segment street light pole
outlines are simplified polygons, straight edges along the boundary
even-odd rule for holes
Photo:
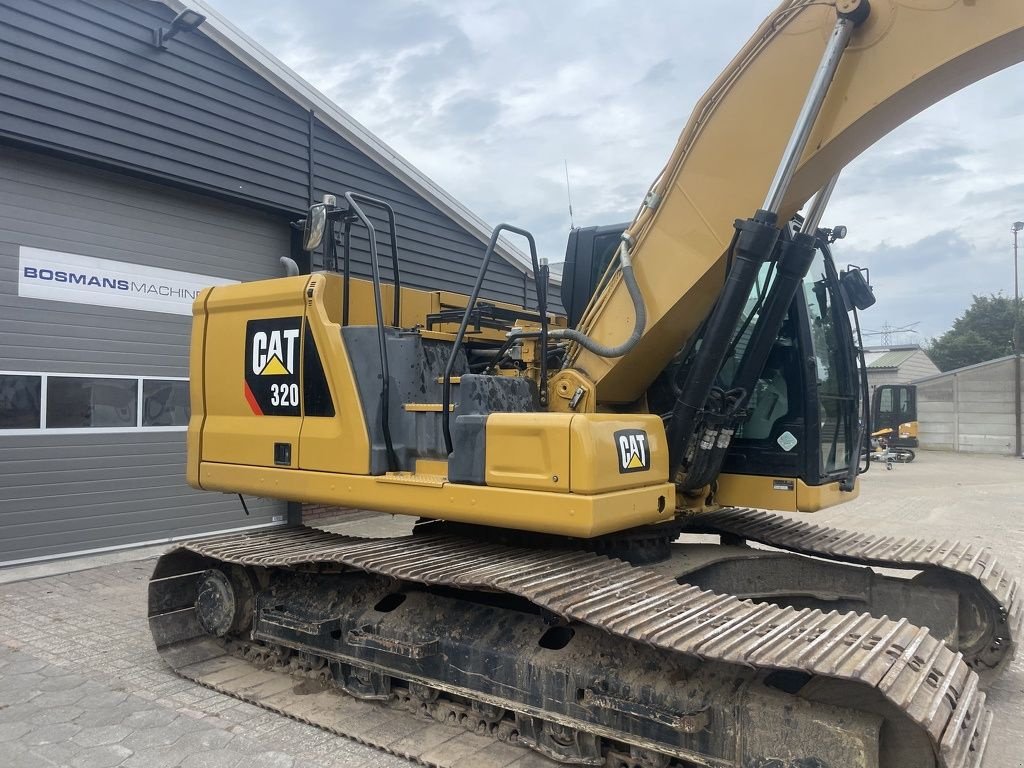
[[[1018,234],[1024,227],[1024,221],[1015,221],[1011,227],[1014,243],[1014,319],[1013,332],[1014,372],[1015,435],[1015,455],[1024,458],[1024,452],[1022,452],[1022,414],[1021,391],[1022,386],[1021,375],[1020,322],[1020,302],[1018,276]]]

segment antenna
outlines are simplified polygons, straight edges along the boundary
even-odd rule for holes
[[[570,220],[570,227],[574,229],[573,215],[573,211],[571,195],[571,189],[568,170],[567,159],[564,159],[565,174],[566,180],[568,204]]]

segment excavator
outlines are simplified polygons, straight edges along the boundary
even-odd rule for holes
[[[903,463],[911,463],[916,457],[914,449],[919,448],[917,405],[917,387],[912,384],[888,384],[875,387],[872,396],[872,411],[871,422],[874,430],[871,434],[873,453],[881,453],[892,457],[892,461]]]
[[[1005,0],[786,0],[766,19],[696,105],[669,160],[628,226],[574,231],[562,293],[574,296],[571,323],[549,311],[547,271],[528,232],[506,224],[495,228],[469,296],[402,286],[395,214],[387,202],[349,191],[312,205],[303,225],[305,248],[324,252],[324,270],[203,290],[193,306],[187,482],[202,490],[411,515],[409,534],[370,538],[296,525],[228,533],[181,543],[158,559],[149,588],[149,623],[158,651],[178,674],[216,690],[432,766],[569,765],[664,768],[978,768],[994,721],[984,691],[1013,658],[1023,617],[1016,581],[987,548],[957,542],[898,538],[813,524],[807,515],[856,497],[870,408],[854,330],[874,296],[861,270],[836,270],[822,216],[841,168],[901,123],[959,88],[1024,59],[1024,2]],[[480,298],[488,267],[501,234],[523,237],[529,248],[536,301],[526,308]],[[368,242],[369,279],[352,275],[353,241]],[[377,228],[389,230],[390,281],[383,280]]]

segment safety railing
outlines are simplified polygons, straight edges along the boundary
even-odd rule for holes
[[[538,259],[535,242],[532,234],[523,229],[504,223],[494,228],[488,244],[449,356],[444,373],[442,385],[442,402],[441,407],[443,435],[447,453],[451,454],[453,447],[450,428],[451,396],[451,380],[458,354],[463,344],[465,335],[476,305],[480,291],[501,232],[506,231],[523,236],[528,241],[534,275],[540,321],[540,397],[542,406],[546,405],[547,351],[548,320],[546,302],[546,268],[542,270]]]

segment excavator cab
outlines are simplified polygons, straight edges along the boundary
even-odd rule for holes
[[[916,386],[907,383],[897,385],[879,385],[872,391],[872,436],[885,438],[890,448],[902,448],[913,449],[919,447],[916,399]]]
[[[846,305],[828,244],[819,238],[817,251],[750,395],[746,417],[737,430],[724,461],[717,496],[719,503],[744,503],[753,486],[762,488],[758,495],[781,505],[793,489],[798,505],[790,510],[808,511],[830,505],[835,494],[821,491],[839,482],[839,493],[852,493],[859,460],[856,447],[861,441],[861,402],[856,350],[849,312],[854,308]],[[771,278],[772,264],[763,266],[740,331],[734,339],[719,378],[721,387],[728,388],[750,335],[751,320]]]
[[[815,256],[794,297],[745,408],[746,413],[725,454],[714,495],[718,503],[750,506],[761,500],[759,506],[790,511],[813,511],[837,502],[841,493],[850,499],[858,466],[857,446],[864,440],[860,432],[863,419],[856,346],[849,312],[856,310],[843,287],[829,248],[827,230],[822,230]],[[611,225],[573,229],[569,236],[560,294],[571,324],[576,324],[614,256],[624,225]],[[716,390],[728,394],[738,383],[736,378],[776,274],[775,260],[762,265],[715,383]],[[702,345],[698,335],[648,390],[650,412],[668,414],[685,370]]]

